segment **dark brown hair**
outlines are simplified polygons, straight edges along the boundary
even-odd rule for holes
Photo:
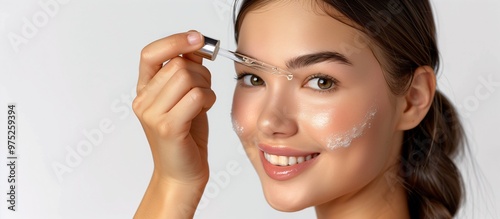
[[[400,167],[399,178],[407,192],[409,212],[412,219],[429,218],[451,218],[457,213],[464,195],[463,183],[461,175],[453,160],[463,149],[464,132],[456,111],[451,103],[440,91],[436,91],[432,105],[428,113],[418,126],[410,130],[405,131],[400,160]],[[406,93],[413,78],[414,70],[420,66],[431,66],[437,73],[439,65],[439,53],[436,40],[436,29],[432,9],[428,0],[320,0],[316,2],[332,7],[341,14],[342,18],[337,15],[330,15],[336,19],[356,28],[369,38],[383,67],[388,86],[395,95],[402,95]],[[234,22],[235,28],[235,37],[237,42],[241,24],[246,13],[270,2],[265,0],[243,0]],[[350,22],[345,22],[346,17]]]

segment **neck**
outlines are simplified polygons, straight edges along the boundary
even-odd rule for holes
[[[338,219],[345,218],[377,218],[381,219],[386,218],[392,218],[409,219],[409,212],[407,204],[407,200],[406,191],[396,177],[386,177],[392,174],[396,174],[388,171],[380,175],[373,181],[360,190],[354,193],[345,195],[329,202],[319,205],[315,208],[318,219],[325,219],[334,218]]]

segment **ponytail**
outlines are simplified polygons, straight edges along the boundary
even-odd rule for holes
[[[463,182],[459,171],[453,160],[460,151],[463,142],[464,132],[457,115],[456,111],[448,99],[437,90],[433,103],[428,113],[421,123],[413,129],[406,131],[404,135],[405,142],[403,143],[401,163],[402,167],[401,177],[408,194],[408,205],[412,219],[437,218],[435,219],[448,218],[452,218],[457,212],[462,201],[464,191],[463,186]]]

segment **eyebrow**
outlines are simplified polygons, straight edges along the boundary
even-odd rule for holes
[[[286,62],[286,66],[290,69],[296,69],[323,62],[338,62],[347,65],[352,65],[352,63],[347,57],[340,53],[331,51],[322,51],[324,52],[320,52],[302,55],[301,56],[295,57]]]

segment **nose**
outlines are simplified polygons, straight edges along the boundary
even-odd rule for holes
[[[270,95],[270,97],[266,98],[266,102],[263,107],[258,119],[258,123],[257,125],[260,132],[267,137],[272,138],[285,138],[290,137],[294,135],[298,132],[298,127],[296,119],[294,103],[292,99],[287,98],[282,95]]]

